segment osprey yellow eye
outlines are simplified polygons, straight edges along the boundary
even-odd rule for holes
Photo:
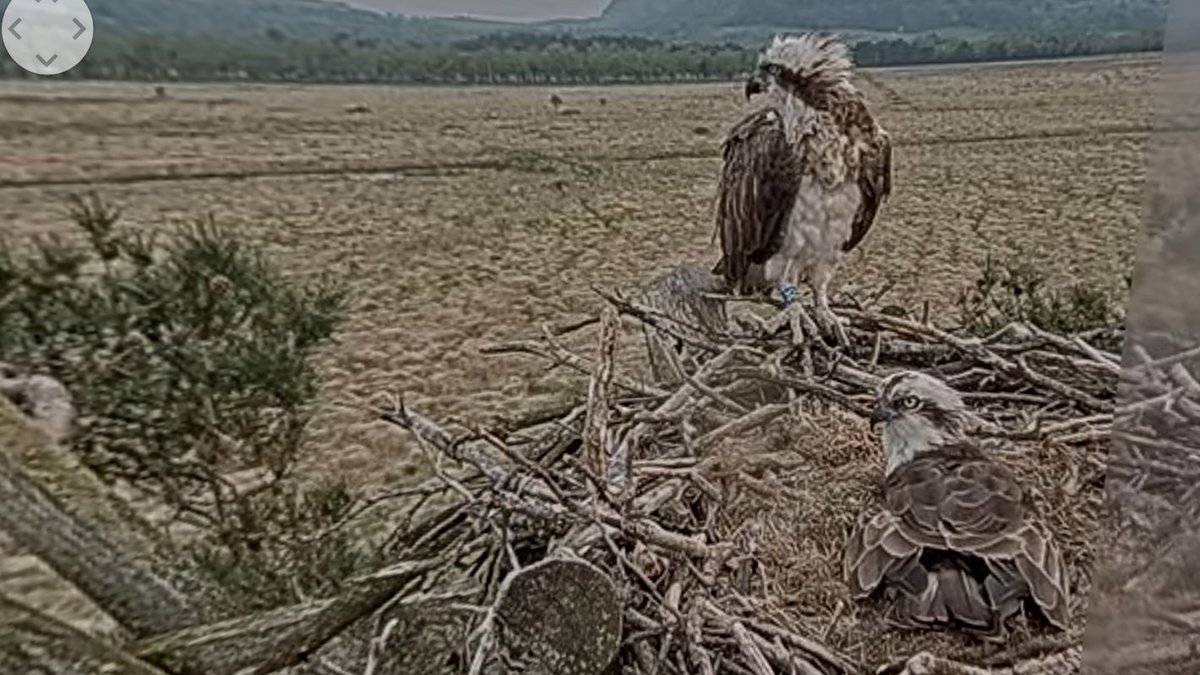
[[[920,401],[917,397],[909,395],[899,400],[899,407],[904,410],[914,410],[920,406]]]

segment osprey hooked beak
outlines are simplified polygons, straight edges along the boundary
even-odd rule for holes
[[[773,78],[786,74],[786,69],[778,64],[774,63],[762,63],[748,79],[745,85],[745,95],[747,100],[757,94],[764,93],[768,88]]]
[[[869,418],[872,429],[881,424],[887,423],[896,417],[896,413],[881,400],[876,400]]]
[[[748,102],[752,96],[765,92],[768,89],[769,79],[774,68],[771,64],[761,64],[748,79],[745,85],[745,96]]]
[[[747,80],[744,91],[746,100],[748,101],[755,95],[765,91],[765,87],[760,77],[756,74]]]

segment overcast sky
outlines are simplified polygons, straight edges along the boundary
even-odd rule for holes
[[[478,17],[514,20],[532,20],[571,17],[585,17],[598,15],[610,0],[343,0],[346,4],[374,10],[413,15],[444,16],[470,15]]]

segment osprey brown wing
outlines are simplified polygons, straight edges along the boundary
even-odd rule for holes
[[[739,292],[747,292],[747,273],[751,265],[764,263],[778,251],[799,190],[799,169],[797,157],[787,139],[781,117],[775,110],[768,108],[749,115],[731,130],[722,147],[723,164],[719,178],[715,236],[721,241],[722,257],[714,270]]]
[[[1008,470],[960,447],[922,456],[896,470],[887,482],[887,510],[873,518],[852,537],[845,561],[847,580],[855,597],[862,599],[884,584],[899,592],[897,607],[901,620],[913,624],[955,622],[964,627],[990,633],[1001,629],[999,625],[1029,595],[1052,625],[1065,629],[1069,612],[1066,570],[1058,549],[1043,526],[1030,516],[1021,488]]]
[[[890,196],[892,185],[892,146],[890,136],[886,131],[876,128],[870,142],[864,150],[860,158],[858,181],[861,197],[861,202],[851,226],[851,235],[843,247],[843,251],[848,252],[854,249],[865,237],[873,225],[883,204]]]

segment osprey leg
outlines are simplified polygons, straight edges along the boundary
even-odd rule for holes
[[[814,279],[812,285],[815,297],[815,319],[823,331],[833,334],[839,346],[844,349],[849,349],[850,341],[839,319],[829,306],[828,287],[832,269],[823,268],[814,274]]]

